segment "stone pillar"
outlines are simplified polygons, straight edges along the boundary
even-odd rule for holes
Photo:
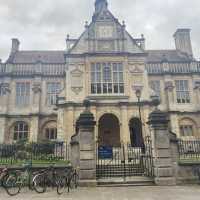
[[[38,80],[38,82],[34,82],[32,89],[33,93],[32,104],[32,112],[34,113],[38,113],[40,112],[41,98],[41,84]]]
[[[30,128],[31,126],[30,131],[30,140],[29,138],[30,142],[36,142],[38,141],[39,127],[39,121],[38,116],[33,116],[31,119],[31,121]]]
[[[125,144],[130,143],[130,139],[129,124],[128,120],[127,105],[129,103],[125,102],[120,102],[119,106],[120,104],[121,117],[122,127],[120,131],[120,140]]]
[[[174,99],[173,90],[174,89],[173,82],[169,81],[168,81],[166,82],[165,82],[166,100],[167,110],[170,110],[170,104],[173,104],[174,103]]]
[[[94,116],[93,115],[89,110],[89,101],[85,100],[84,105],[86,106],[86,110],[81,113],[77,123],[78,127],[78,131],[80,159],[80,170],[79,174],[80,180],[80,184],[84,186],[96,186],[96,151],[94,127],[96,123],[94,120]]]
[[[6,119],[7,118],[4,117],[0,118],[0,128],[1,126],[0,131],[0,144],[7,142],[8,141],[5,141],[6,127]]]
[[[170,145],[170,141],[168,128],[168,124],[169,120],[168,119],[167,114],[157,109],[151,113],[149,117],[149,121],[148,123],[150,126],[152,130],[153,142],[153,149],[154,167],[155,183],[160,186],[165,185],[174,185],[176,184],[176,180],[175,175],[173,169],[173,165],[171,152]]]

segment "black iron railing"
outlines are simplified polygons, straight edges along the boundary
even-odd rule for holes
[[[152,177],[154,176],[153,163],[152,150],[152,146],[150,137],[146,137],[148,138],[145,138],[145,147],[134,147],[130,145],[132,144],[121,144],[121,145],[117,147],[107,146],[98,146],[98,143],[97,146],[97,179],[106,178],[122,177],[143,176]]]
[[[48,143],[28,143],[6,144],[0,144],[0,165],[13,164],[17,164],[25,161],[29,161],[33,163],[34,163],[57,162],[67,160],[68,149],[66,144],[63,142],[52,142]]]
[[[200,140],[178,140],[178,145],[179,159],[180,161],[184,161],[195,162],[200,161]]]

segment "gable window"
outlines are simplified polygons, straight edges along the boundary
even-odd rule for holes
[[[30,83],[26,82],[20,82],[16,83],[16,105],[19,106],[26,106],[30,104]]]
[[[151,81],[150,82],[150,86],[151,88],[160,99],[160,92],[161,94],[160,85],[160,81],[158,80],[153,80]]]
[[[47,83],[47,101],[46,99],[47,105],[52,105],[56,104],[57,95],[58,95],[61,89],[61,84],[58,82],[50,82],[52,83]]]
[[[91,66],[91,93],[94,94],[123,94],[124,92],[124,87],[123,72],[123,68],[122,63],[93,63]]]
[[[189,85],[188,80],[179,80],[175,81],[176,88],[177,102],[178,103],[189,103],[191,102],[190,97]]]
[[[16,122],[14,125],[14,138],[12,138],[16,141],[20,140],[24,140],[28,138],[28,129],[29,131],[28,124],[25,122]]]

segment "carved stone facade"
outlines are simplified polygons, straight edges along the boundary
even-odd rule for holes
[[[65,51],[21,51],[19,47],[20,43],[17,38],[12,40],[12,48],[8,60],[4,63],[0,63],[0,143],[6,142],[9,143],[13,142],[13,124],[20,122],[27,122],[29,132],[28,136],[30,141],[37,141],[43,139],[46,131],[45,127],[52,128],[53,124],[57,130],[56,136],[57,140],[63,140],[69,142],[71,137],[76,131],[76,123],[79,116],[84,108],[82,103],[85,98],[91,99],[91,111],[93,114],[96,122],[95,129],[95,140],[99,141],[99,138],[106,138],[99,135],[100,131],[101,121],[106,121],[106,115],[110,117],[109,122],[115,119],[115,123],[118,123],[120,136],[117,142],[131,142],[134,133],[131,132],[130,124],[131,120],[137,118],[142,120],[142,132],[144,137],[150,132],[147,123],[149,114],[153,109],[151,96],[157,94],[161,99],[160,110],[168,112],[171,120],[171,130],[180,137],[187,138],[200,137],[200,88],[200,63],[193,58],[191,47],[190,34],[188,29],[178,29],[174,35],[176,43],[176,49],[172,50],[149,50],[145,49],[145,39],[143,35],[139,38],[132,37],[126,30],[125,22],[120,23],[108,9],[108,5],[106,0],[98,0],[95,4],[95,11],[91,23],[86,23],[85,28],[79,39],[72,39],[68,36],[66,40],[67,47]],[[107,127],[104,134],[109,138],[113,138],[113,133]],[[44,126],[50,122],[51,126]],[[104,126],[109,126],[105,122]],[[48,138],[55,139],[53,136]]]

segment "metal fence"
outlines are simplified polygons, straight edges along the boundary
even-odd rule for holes
[[[180,161],[184,161],[195,162],[200,161],[200,140],[180,140],[179,139],[178,144],[179,159]]]
[[[29,143],[13,144],[7,145],[9,144],[0,144],[0,164],[13,164],[22,162],[26,161],[30,161],[33,163],[49,162],[53,162],[64,161],[68,159],[68,147],[66,143],[62,142],[53,142],[51,143]]]

